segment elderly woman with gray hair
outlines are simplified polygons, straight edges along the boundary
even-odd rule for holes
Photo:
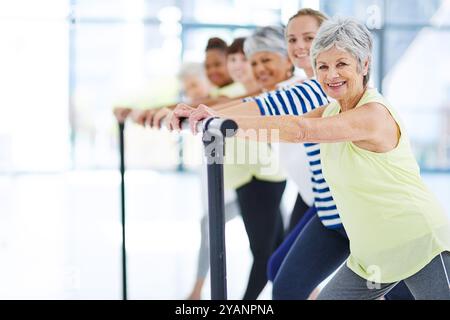
[[[328,183],[350,241],[350,255],[319,295],[318,299],[376,299],[381,297],[403,280],[416,299],[450,299],[450,285],[448,275],[450,271],[450,222],[448,217],[421,179],[419,168],[411,150],[406,131],[396,112],[376,89],[369,88],[372,41],[370,33],[364,25],[352,19],[337,19],[323,23],[311,47],[311,59],[317,79],[327,94],[335,100],[328,105],[318,108],[302,116],[252,117],[232,117],[238,124],[240,129],[276,129],[281,140],[295,143],[310,142],[320,143],[323,174]],[[194,122],[215,114],[209,108],[203,106],[191,114],[190,121]]]
[[[244,52],[251,65],[255,79],[259,84],[263,91],[271,91],[281,86],[288,85],[289,83],[298,81],[299,79],[293,76],[294,67],[289,58],[284,37],[284,28],[280,26],[266,26],[258,29],[244,41]]]

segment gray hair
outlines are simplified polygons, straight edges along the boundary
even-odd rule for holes
[[[249,58],[255,53],[263,51],[266,51],[278,53],[284,56],[288,56],[285,37],[284,31],[284,27],[280,26],[268,26],[266,27],[258,28],[252,35],[246,38],[243,49],[246,57]]]
[[[179,80],[181,81],[188,77],[194,77],[205,78],[206,80],[206,75],[204,66],[202,63],[192,62],[186,62],[184,63],[183,63],[177,75]]]
[[[368,59],[369,63],[367,75],[364,76],[363,81],[364,86],[367,84],[370,78],[371,68],[371,59],[373,42],[371,34],[365,25],[352,18],[334,18],[324,22],[320,28],[312,44],[311,51],[311,59],[314,70],[316,69],[316,61],[317,57],[321,52],[329,50],[334,46],[339,49],[347,51],[357,59],[359,64],[360,70],[362,70],[364,61]]]

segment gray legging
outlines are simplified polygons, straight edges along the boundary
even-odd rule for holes
[[[403,280],[414,296],[416,300],[450,300],[450,285],[448,276],[450,273],[450,252],[443,252],[435,257],[431,262],[415,274]],[[374,300],[386,294],[397,285],[397,283],[381,284],[368,283],[366,279],[360,277],[344,264],[320,293],[318,299],[323,300]]]
[[[343,228],[339,228],[335,230],[325,228],[316,213],[299,234],[294,242],[287,255],[283,261],[273,282],[273,299],[278,300],[306,300],[310,294],[319,284],[340,267],[347,258],[349,254],[349,241]],[[403,281],[385,296],[387,300],[407,300],[414,299]]]
[[[206,212],[201,220],[201,241],[198,258],[197,275],[197,279],[202,279],[206,278],[210,266],[209,253],[209,224],[208,213]],[[239,205],[236,199],[232,201],[225,204],[225,222],[227,222],[238,216],[240,212]]]

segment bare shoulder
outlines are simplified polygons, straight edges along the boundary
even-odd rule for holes
[[[371,102],[361,106],[361,110],[365,109],[365,115],[367,120],[380,135],[380,139],[382,137],[386,138],[385,135],[395,137],[393,136],[398,136],[399,126],[396,120],[389,110],[384,104],[376,102]]]
[[[370,102],[363,105],[356,109],[364,110],[364,112],[378,120],[383,120],[390,119],[394,120],[394,119],[391,113],[387,107],[383,104],[376,102]]]

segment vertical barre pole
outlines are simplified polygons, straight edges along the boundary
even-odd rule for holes
[[[225,231],[224,206],[224,192],[223,165],[225,137],[219,134],[213,134],[206,130],[203,135],[203,139],[207,163],[208,191],[209,236],[210,246],[210,254],[211,300],[227,300],[226,271]]]
[[[126,259],[126,236],[125,213],[125,167],[124,144],[124,128],[125,126],[123,122],[119,122],[119,142],[120,164],[121,188],[120,186],[121,194],[121,210],[122,240],[122,248],[121,252],[122,268],[122,299],[127,301],[127,273],[126,266],[127,268]]]

